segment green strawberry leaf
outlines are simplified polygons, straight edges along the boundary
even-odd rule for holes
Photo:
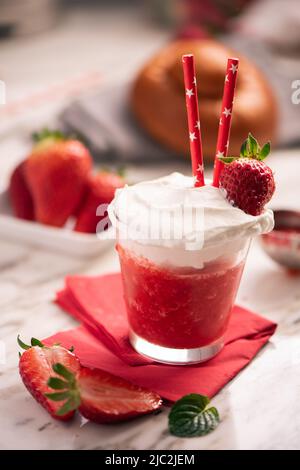
[[[240,151],[240,157],[247,157],[248,155],[247,146],[248,148],[248,139],[245,139],[245,140],[242,144]]]
[[[64,366],[61,363],[57,363],[52,366],[54,372],[64,377],[66,381],[58,377],[50,377],[47,383],[49,387],[55,390],[62,390],[57,392],[46,393],[45,396],[51,400],[56,401],[60,401],[65,400],[65,402],[62,406],[56,413],[58,416],[62,416],[69,412],[78,408],[81,402],[79,390],[77,386],[75,375]]]
[[[248,135],[248,149],[251,156],[255,156],[258,154],[259,150],[259,146],[258,142],[250,132]]]
[[[54,372],[60,375],[68,381],[73,383],[75,381],[75,377],[73,373],[70,371],[63,365],[59,363],[57,363],[52,366]]]
[[[219,413],[215,407],[208,407],[210,400],[208,397],[198,394],[189,394],[177,401],[173,406],[169,415],[169,430],[171,434],[180,437],[193,437],[206,435],[215,429],[220,422]]]
[[[51,130],[47,128],[43,128],[40,132],[35,132],[32,134],[32,138],[35,143],[39,143],[44,140],[46,139],[50,139],[54,141],[61,140],[65,140],[66,136],[59,130]]]
[[[240,157],[252,158],[256,159],[260,161],[265,159],[270,152],[270,148],[271,148],[270,142],[268,142],[261,148],[258,142],[251,133],[249,133],[247,138],[243,143],[240,150]]]
[[[42,348],[44,347],[44,344],[39,340],[33,337],[31,339],[31,346],[38,346]]]
[[[61,401],[67,399],[69,399],[70,395],[70,392],[68,391],[62,391],[64,392],[45,393],[45,396],[53,401]]]
[[[236,160],[240,157],[233,157],[229,156],[227,157],[218,157],[219,160],[226,164],[231,163],[235,160]]]
[[[18,335],[17,338],[17,342],[20,347],[25,350],[27,350],[31,348],[31,345],[28,345],[25,343],[20,339],[20,335]]]
[[[269,155],[271,148],[270,142],[267,142],[262,148],[259,153],[258,158],[259,160],[263,160]]]
[[[56,390],[64,390],[69,388],[69,383],[57,377],[50,377],[47,383],[48,386]]]
[[[125,178],[126,174],[126,168],[123,164],[123,166],[119,166],[116,172],[118,176],[122,177],[120,178]]]
[[[31,347],[38,346],[42,348],[46,346],[41,342],[41,341],[37,339],[32,337],[30,345],[29,345],[25,343],[20,339],[20,335],[18,335],[17,338],[17,342],[20,347],[25,350],[27,350],[31,348]]]
[[[72,397],[70,397],[62,406],[57,412],[56,410],[56,415],[61,416],[62,416],[66,414],[71,411],[75,410],[79,407],[80,403],[80,398]]]

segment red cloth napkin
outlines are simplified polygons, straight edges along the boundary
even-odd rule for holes
[[[109,349],[116,355],[129,364],[134,365],[145,364],[153,362],[137,354],[132,348],[128,340],[128,326],[125,305],[123,298],[123,291],[120,273],[109,274],[109,275],[93,277],[75,276],[67,277],[65,281],[65,289],[57,293],[56,302],[64,309],[86,326],[92,333],[98,339]]]
[[[66,279],[66,285],[64,290],[58,292],[56,302],[69,313],[85,325],[77,328],[54,335],[44,341],[48,344],[58,342],[67,347],[74,346],[75,352],[82,364],[91,367],[100,368],[157,392],[163,397],[174,402],[185,394],[194,392],[213,396],[243,368],[247,365],[272,335],[276,328],[276,324],[238,306],[234,307],[223,350],[214,358],[204,364],[189,366],[172,366],[155,363],[138,355],[131,347],[127,339],[128,327],[120,275],[119,273],[102,276],[92,277],[73,276]]]

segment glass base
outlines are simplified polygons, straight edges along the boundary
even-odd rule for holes
[[[134,349],[140,354],[161,363],[176,365],[186,365],[200,363],[207,361],[219,353],[224,345],[223,338],[221,338],[215,342],[209,345],[197,348],[187,349],[179,349],[160,346],[149,342],[139,336],[131,330],[129,333],[129,340]]]

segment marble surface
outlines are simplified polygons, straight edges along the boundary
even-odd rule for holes
[[[68,328],[76,324],[71,318],[52,303],[55,292],[61,287],[65,275],[75,273],[87,274],[102,273],[118,269],[118,262],[113,247],[97,259],[83,261],[0,240],[0,331],[1,345],[5,347],[5,356],[0,358],[0,448],[7,449],[210,449],[300,449],[300,406],[299,402],[300,382],[300,277],[289,276],[265,255],[256,241],[251,248],[238,299],[240,303],[279,323],[278,331],[269,343],[248,367],[244,370],[213,399],[221,414],[221,424],[214,432],[204,438],[180,439],[170,436],[167,431],[167,410],[156,416],[147,417],[130,423],[113,426],[96,425],[88,422],[82,423],[78,416],[72,423],[62,424],[51,419],[26,391],[18,375],[17,365],[18,361],[16,339],[19,332],[25,340],[31,336],[44,337],[59,330]],[[278,192],[273,205],[292,204],[298,191],[297,178],[300,168],[295,152],[277,152],[270,161],[276,172]],[[170,168],[162,167],[134,174],[136,179],[166,173]],[[287,176],[291,164],[295,170],[292,176]]]

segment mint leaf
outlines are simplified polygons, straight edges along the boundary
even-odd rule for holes
[[[270,142],[267,142],[262,148],[260,151],[258,158],[259,160],[263,160],[269,155],[271,148]]]
[[[169,415],[169,430],[171,434],[180,437],[193,437],[206,435],[216,428],[220,421],[219,415],[217,409],[214,407],[208,407],[210,401],[209,397],[198,394],[189,394],[177,401],[173,406]]]

